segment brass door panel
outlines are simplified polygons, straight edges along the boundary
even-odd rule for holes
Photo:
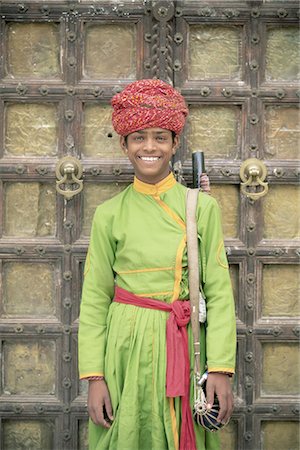
[[[238,333],[237,373],[233,382],[236,405],[231,423],[221,432],[222,450],[298,450],[299,383],[298,350],[300,309],[299,258],[299,95],[298,2],[270,0],[253,2],[199,1],[111,1],[30,1],[16,2],[1,0],[0,5],[0,188],[1,193],[0,226],[1,301],[0,306],[1,383],[0,396],[0,450],[87,450],[86,382],[79,382],[77,370],[77,334],[82,280],[92,218],[96,206],[125,188],[132,181],[133,169],[119,148],[119,139],[111,125],[110,98],[134,79],[157,77],[172,83],[184,94],[190,109],[190,114],[174,163],[177,177],[189,186],[192,181],[191,153],[197,150],[204,150],[213,192],[221,207],[224,235],[235,299]],[[263,161],[269,191],[264,196],[253,200],[241,192],[240,168],[249,158]],[[55,168],[66,157],[77,159],[82,167],[78,172],[84,188],[68,198],[56,191],[56,184],[71,167]],[[75,189],[80,183],[71,184],[69,176],[60,188]],[[246,187],[251,193],[262,187],[252,185]]]

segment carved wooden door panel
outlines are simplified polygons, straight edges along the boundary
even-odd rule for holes
[[[222,205],[226,243],[236,299],[239,337],[238,350],[238,373],[234,385],[237,405],[232,422],[222,433],[222,448],[228,450],[298,449],[296,392],[298,385],[297,357],[299,278],[297,274],[297,198],[298,119],[297,74],[300,60],[297,51],[297,4],[276,2],[227,2],[173,1],[76,2],[50,1],[46,3],[37,1],[19,3],[2,1],[0,5],[0,164],[2,208],[0,225],[1,289],[0,325],[1,341],[0,448],[5,450],[30,449],[87,449],[86,383],[78,383],[76,354],[78,318],[83,268],[93,212],[98,204],[124,188],[132,179],[132,169],[119,150],[118,139],[111,126],[109,102],[113,94],[135,79],[157,77],[173,83],[186,97],[191,113],[174,166],[178,176],[191,184],[191,151],[204,150],[214,194]],[[267,167],[269,191],[263,198],[253,202],[240,192],[240,165],[251,156],[263,160]],[[82,166],[83,190],[73,195],[81,180],[71,184],[65,157],[77,158],[79,179]],[[71,190],[68,196],[56,192],[56,179],[65,176],[67,183],[61,183],[61,189]]]
[[[175,86],[181,89],[190,106],[189,122],[180,156],[187,179],[191,165],[191,151],[205,150],[210,179],[213,184],[212,193],[219,201],[223,214],[226,245],[235,295],[238,330],[237,374],[235,380],[236,408],[230,425],[223,432],[223,448],[230,449],[272,450],[297,449],[299,445],[298,425],[299,401],[299,358],[298,354],[299,316],[299,189],[297,185],[299,174],[299,96],[298,86],[300,62],[299,55],[298,15],[295,3],[265,2],[236,2],[227,6],[225,2],[185,2],[176,9],[174,63]],[[249,157],[263,161],[267,169],[268,193],[255,201],[240,192],[240,171]],[[247,195],[267,188],[262,186],[246,188]]]

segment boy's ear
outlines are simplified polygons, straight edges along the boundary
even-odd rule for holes
[[[128,153],[126,141],[124,136],[120,136],[120,144],[122,151],[126,154]]]
[[[173,155],[175,155],[176,152],[179,146],[180,142],[179,134],[178,136],[177,134],[174,138],[172,150]]]

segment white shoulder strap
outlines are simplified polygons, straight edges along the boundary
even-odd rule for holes
[[[187,241],[188,267],[189,296],[191,307],[191,321],[194,343],[195,365],[195,371],[200,372],[200,335],[199,312],[199,296],[200,276],[200,272],[198,252],[198,238],[196,214],[199,190],[197,189],[188,189],[186,196],[186,219]]]

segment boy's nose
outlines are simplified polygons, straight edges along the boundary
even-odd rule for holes
[[[148,152],[155,151],[156,147],[156,140],[150,137],[144,140],[144,149],[148,151]]]

